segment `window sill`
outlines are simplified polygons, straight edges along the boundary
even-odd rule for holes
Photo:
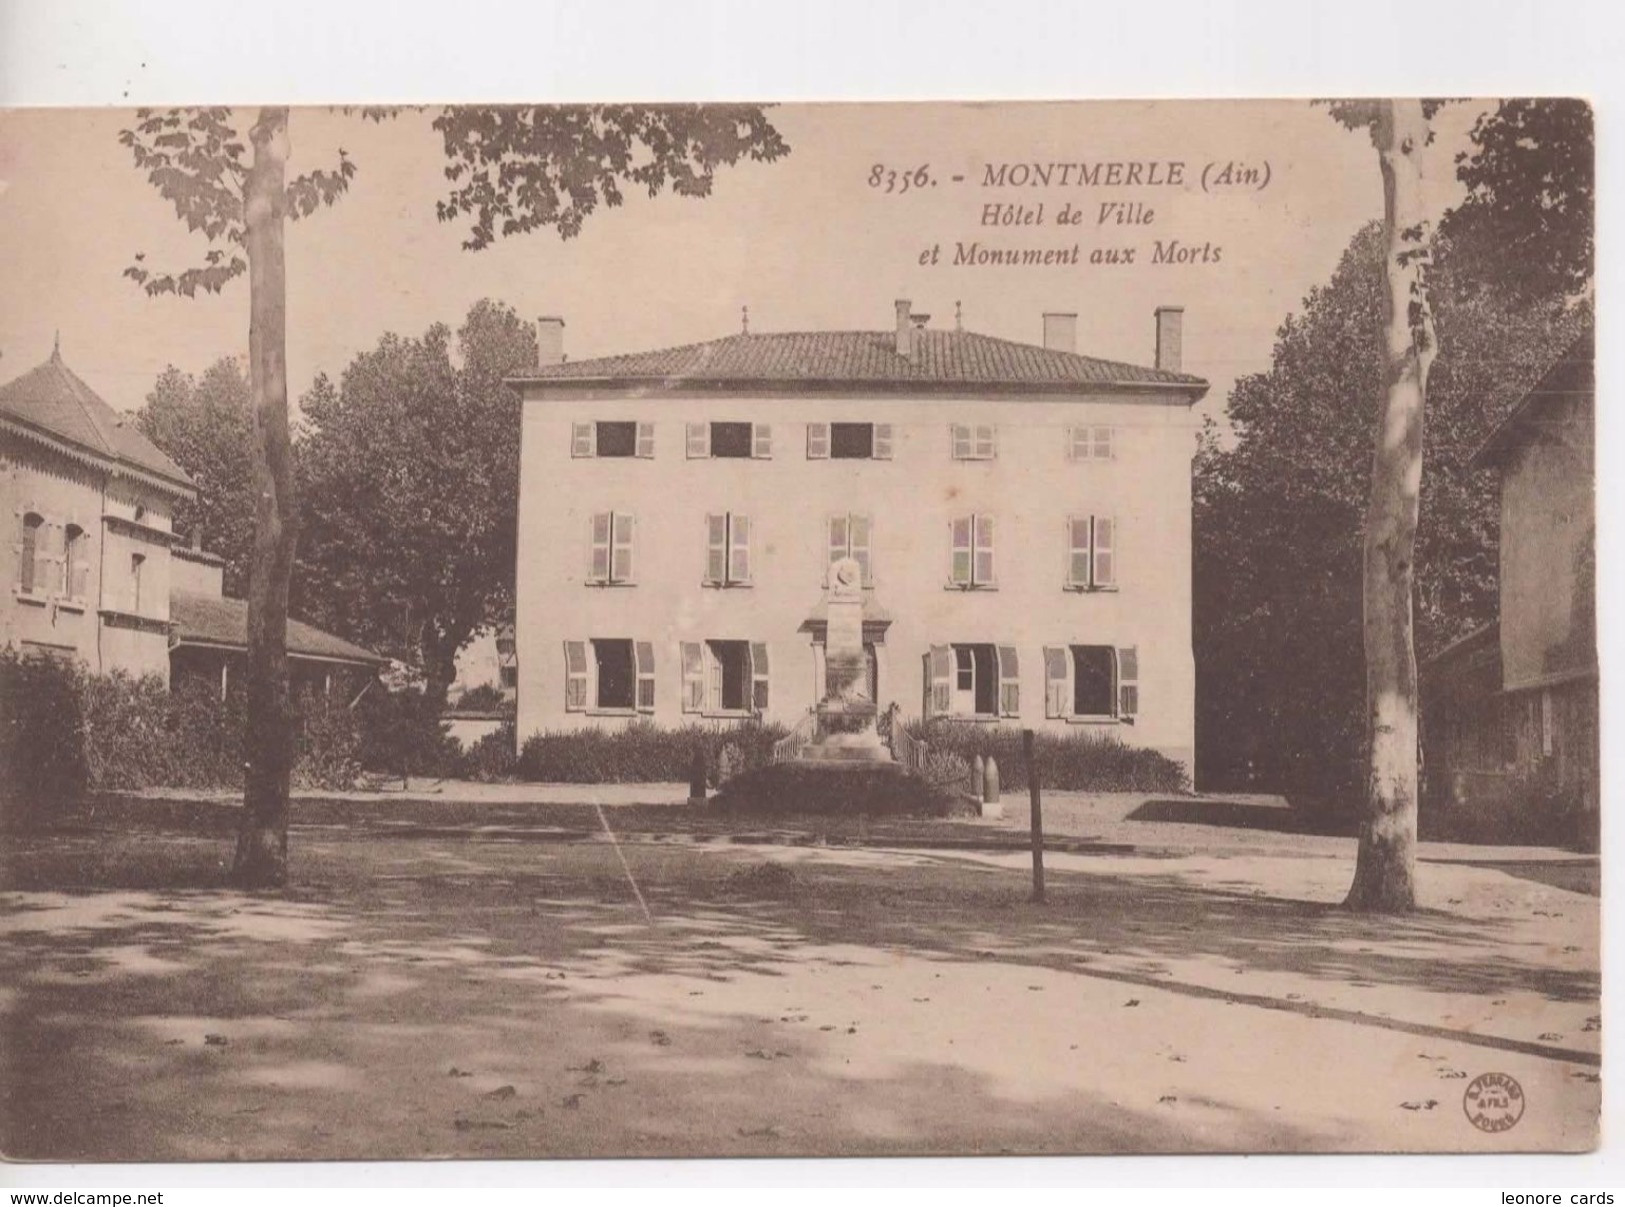
[[[1018,717],[1008,717],[995,714],[938,714],[930,719],[969,724],[994,724],[1007,720],[1016,720]]]
[[[750,720],[755,718],[759,715],[753,710],[704,710],[698,715],[707,720]]]
[[[585,585],[591,588],[628,588],[637,586],[636,581],[624,581],[626,580],[612,581],[587,580]]]
[[[994,592],[998,590],[997,584],[962,584],[949,582],[944,585],[944,590],[964,593],[987,592]]]
[[[633,708],[603,708],[595,707],[583,710],[586,715],[604,717],[623,717],[630,718],[644,715],[644,710]]]
[[[23,590],[19,588],[13,591],[14,597],[21,603],[39,607],[45,607],[49,605],[51,599],[48,595],[37,592]]]
[[[1119,717],[1107,715],[1068,715],[1062,718],[1067,724],[1088,725],[1118,725],[1132,722]]]
[[[705,581],[701,583],[702,589],[717,590],[751,589],[755,584],[751,582],[727,582]]]
[[[1062,589],[1068,593],[1081,594],[1108,594],[1117,593],[1120,588],[1116,585],[1099,586],[1072,584],[1065,584]]]
[[[59,610],[82,615],[87,609],[87,605],[83,600],[63,598],[55,601]]]

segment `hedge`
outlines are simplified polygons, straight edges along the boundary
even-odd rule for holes
[[[1185,766],[1153,750],[1129,746],[1116,737],[1082,732],[1063,735],[1036,733],[1034,740],[1034,758],[1043,788],[1107,792],[1178,792],[1188,789],[1190,781]],[[950,752],[968,763],[977,755],[996,758],[1003,789],[1026,789],[1028,782],[1022,730],[1010,727],[961,723],[939,720],[910,722],[906,732],[927,744],[932,752]]]
[[[140,790],[157,787],[232,789],[242,786],[246,711],[242,693],[233,691],[223,702],[214,686],[199,680],[184,681],[172,692],[157,675],[138,677],[122,672],[94,674],[81,664],[0,648],[0,799],[10,811],[50,810],[71,805],[88,790]],[[314,695],[296,700],[296,754],[293,785],[305,789],[352,788],[362,770],[361,718],[343,706]]]
[[[683,782],[689,779],[696,751],[704,752],[710,783],[717,783],[724,762],[733,775],[770,763],[773,746],[789,732],[778,724],[751,723],[729,728],[692,725],[668,730],[647,722],[637,722],[618,730],[583,729],[539,732],[528,738],[520,751],[515,772],[519,779],[540,782],[587,783],[634,782]]]

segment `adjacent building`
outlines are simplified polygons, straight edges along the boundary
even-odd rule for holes
[[[1192,765],[1194,677],[1191,642],[1191,410],[1208,383],[1181,371],[1182,310],[1158,309],[1152,368],[1079,355],[1076,314],[1044,314],[1041,345],[934,327],[901,300],[887,330],[737,334],[701,344],[573,362],[563,356],[563,320],[540,321],[541,365],[512,383],[524,394],[516,634],[518,735],[585,726],[799,720],[822,697],[827,570],[846,557],[861,564],[864,592],[863,636],[873,699],[908,716],[1113,735]]]
[[[1542,811],[1557,811],[1551,833],[1578,815],[1583,831],[1595,829],[1599,798],[1598,676],[1595,598],[1594,335],[1589,324],[1475,453],[1474,466],[1497,473],[1500,498],[1499,619],[1438,653],[1422,667],[1424,756],[1431,804],[1471,810],[1523,809],[1538,830]]]
[[[223,596],[221,559],[180,538],[174,527],[175,504],[198,495],[188,475],[139,431],[128,414],[114,410],[64,363],[58,346],[43,365],[0,387],[0,515],[10,534],[5,593],[0,598],[0,645],[81,661],[93,671],[174,677],[203,676],[225,691],[246,650],[246,602]],[[372,679],[382,660],[359,646],[290,619],[287,642],[294,688],[351,692]]]

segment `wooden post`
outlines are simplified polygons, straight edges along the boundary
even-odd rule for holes
[[[1042,811],[1039,778],[1034,758],[1034,732],[1030,729],[1023,729],[1023,750],[1029,784],[1031,815],[1031,835],[1033,870],[1033,886],[1032,901],[1041,904],[1045,902],[1045,885],[1044,880]]]

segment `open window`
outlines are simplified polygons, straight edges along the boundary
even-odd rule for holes
[[[652,712],[655,704],[655,664],[653,643],[622,638],[601,638],[588,641],[565,641],[565,706],[567,711]]]
[[[772,438],[771,425],[747,422],[712,422],[708,423],[689,423],[686,427],[686,456],[691,459],[719,458],[756,459],[770,459],[772,455]]]
[[[1138,714],[1139,697],[1137,648],[1079,644],[1045,648],[1046,715],[1053,718],[1090,721],[1107,720],[1132,721]]]
[[[683,642],[681,648],[683,675],[683,710],[691,713],[745,715],[766,711],[769,703],[769,659],[767,643],[725,639],[714,639],[701,642]]]
[[[654,426],[652,422],[617,421],[580,422],[572,424],[572,456],[579,458],[636,458],[651,459],[654,455]]]
[[[993,718],[1020,715],[1019,661],[1015,647],[984,643],[961,643],[945,646],[933,646],[926,657],[926,712],[929,717]]]
[[[807,429],[807,456],[811,459],[891,459],[893,446],[893,424],[838,422],[834,423],[810,423]]]

